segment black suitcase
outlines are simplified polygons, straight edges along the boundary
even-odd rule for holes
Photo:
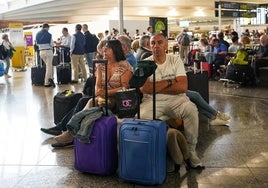
[[[57,83],[60,84],[67,84],[71,82],[71,67],[70,63],[66,63],[65,59],[66,57],[65,53],[65,49],[61,47],[60,46],[59,52],[59,56],[60,64],[56,66],[57,78]]]
[[[71,65],[68,63],[62,63],[56,66],[57,76],[57,83],[60,84],[67,84],[71,82]]]
[[[206,71],[202,71],[196,72],[192,71],[188,71],[187,73],[188,85],[188,89],[191,90],[199,92],[202,97],[209,103],[209,87],[208,72]]]
[[[31,68],[31,77],[32,85],[34,85],[39,86],[44,85],[45,75],[46,73],[46,69],[45,64],[41,63],[43,62],[41,57],[36,52],[35,66]]]
[[[79,100],[82,96],[82,93],[76,93],[70,90],[66,90],[62,92],[59,92],[55,95],[53,100],[54,118],[54,122],[55,124],[59,123],[66,114],[76,106]]]

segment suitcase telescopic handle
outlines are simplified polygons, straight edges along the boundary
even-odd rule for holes
[[[155,71],[153,71],[153,83],[152,81],[153,87],[153,120],[156,120],[156,83],[155,85],[156,80]],[[136,89],[139,94],[138,95],[138,109],[137,118],[140,119],[140,90],[141,89],[137,88]],[[139,73],[139,71],[137,72]],[[139,76],[139,74],[137,75]]]
[[[108,61],[104,59],[94,59],[93,62],[93,83],[94,83],[92,95],[93,101],[93,106],[97,105],[95,103],[95,90],[96,80],[95,69],[95,65],[101,63],[105,65],[105,115],[108,116],[108,77],[107,75],[108,71],[107,69],[108,65]]]

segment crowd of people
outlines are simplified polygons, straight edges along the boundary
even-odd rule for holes
[[[199,49],[203,57],[203,60],[208,62],[209,64],[213,65],[213,78],[217,80],[221,78],[221,77],[225,78],[225,74],[221,75],[222,71],[224,74],[227,66],[231,64],[235,64],[236,63],[231,61],[235,58],[231,57],[237,57],[237,52],[241,50],[241,49],[245,49],[248,53],[243,60],[248,62],[248,66],[251,67],[249,72],[252,72],[252,77],[251,84],[256,85],[260,80],[259,76],[259,71],[260,67],[267,67],[268,65],[264,62],[267,58],[267,36],[266,32],[260,32],[257,30],[253,30],[251,33],[247,30],[239,36],[237,32],[235,31],[225,33],[223,32],[218,32],[217,34],[213,34],[209,36],[205,35],[202,35],[198,45],[197,49]],[[190,49],[190,45],[188,45],[187,49]]]
[[[198,111],[210,119],[210,126],[229,124],[230,116],[215,109],[206,102],[198,92],[188,90],[188,85],[186,73],[183,60],[178,56],[166,53],[168,48],[168,41],[166,36],[162,34],[152,34],[149,26],[148,32],[138,37],[138,31],[136,31],[135,38],[132,38],[126,34],[119,35],[116,30],[113,36],[109,35],[100,40],[96,48],[97,50],[95,58],[102,58],[108,60],[108,95],[109,107],[116,115],[115,106],[115,93],[123,88],[130,88],[129,81],[132,77],[134,68],[137,62],[141,60],[152,60],[157,64],[156,75],[156,118],[166,120],[165,118],[176,119],[182,119],[184,126],[184,130],[182,133],[178,130],[171,127],[167,130],[168,143],[167,141],[168,154],[170,157],[173,165],[170,171],[174,171],[180,164],[185,164],[187,169],[203,169],[204,167],[196,151],[196,147],[198,140],[198,132],[199,122]],[[68,124],[74,115],[78,112],[92,108],[92,98],[88,92],[92,86],[88,84],[88,88],[83,90],[84,96],[77,104],[70,114],[64,117],[60,123],[50,128],[40,128],[45,133],[54,135],[55,142],[51,147],[59,148],[73,145],[73,137],[76,137],[68,128]],[[144,85],[140,87],[143,96],[140,111],[141,118],[150,119],[152,115],[151,94],[152,96],[152,77],[147,77]],[[103,83],[104,66],[98,65],[96,68],[96,73],[97,79],[95,88],[96,90],[96,105],[103,105],[104,92]],[[132,48],[133,42],[138,40],[138,46],[135,52]],[[184,139],[186,144],[182,145],[173,143]]]

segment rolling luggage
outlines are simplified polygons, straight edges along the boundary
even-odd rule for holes
[[[201,70],[201,71],[198,72],[194,71],[188,71],[187,73],[188,85],[188,89],[191,90],[199,92],[202,97],[209,103],[209,84],[208,75],[208,71],[203,71],[202,61],[200,66]]]
[[[34,85],[39,86],[44,85],[46,71],[46,67],[45,66],[42,62],[42,59],[38,53],[36,53],[35,64],[35,66],[31,68],[31,77],[32,85]]]
[[[162,184],[166,177],[166,136],[167,126],[165,122],[160,120],[155,120],[155,76],[153,73],[153,86],[154,90],[153,95],[153,120],[149,120],[139,119],[139,111],[138,114],[138,119],[124,119],[120,127],[119,134],[119,177],[123,180],[135,183],[149,185]]]
[[[75,168],[79,171],[84,172],[101,175],[109,175],[115,173],[118,166],[117,140],[117,121],[116,117],[112,116],[108,116],[108,112],[107,110],[108,104],[107,100],[108,96],[107,83],[107,60],[93,60],[93,73],[94,71],[95,63],[105,63],[105,84],[106,82],[105,98],[106,114],[97,120],[95,121],[93,129],[90,138],[90,143],[84,143],[80,142],[77,138],[74,139],[75,147],[74,153],[75,157]],[[93,101],[95,101],[95,94],[94,96],[95,91],[93,91]]]
[[[54,97],[53,101],[54,119],[54,123],[56,124],[60,122],[61,122],[62,118],[75,107],[82,95],[81,93],[76,93],[70,90],[66,90],[62,92],[58,92]]]
[[[72,77],[71,68],[71,64],[69,63],[65,63],[65,58],[64,51],[63,49],[59,49],[59,54],[60,58],[59,59],[61,60],[60,64],[56,66],[57,78],[57,83],[60,84],[67,84],[71,82],[71,75]]]
[[[57,83],[60,84],[67,84],[71,82],[71,65],[68,63],[60,63],[60,64],[56,66],[57,78]]]

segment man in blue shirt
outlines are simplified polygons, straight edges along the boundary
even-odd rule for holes
[[[55,87],[55,84],[53,80],[53,68],[52,64],[53,58],[53,49],[54,43],[52,37],[52,35],[48,32],[49,28],[49,26],[46,22],[42,27],[42,30],[37,33],[36,37],[36,41],[40,51],[40,55],[42,59],[45,63],[46,65],[45,84],[44,86],[47,87]]]
[[[131,39],[129,37],[122,35],[118,37],[118,40],[121,42],[123,50],[125,54],[126,59],[130,64],[132,67],[136,67],[135,66],[137,62],[137,61],[133,54],[131,50]]]
[[[213,39],[212,44],[214,48],[213,54],[214,54],[213,63],[215,66],[216,72],[215,72],[217,77],[218,75],[219,77],[219,73],[220,67],[222,64],[223,66],[225,62],[225,58],[227,54],[228,49],[227,49],[226,45],[225,45],[222,43],[220,43],[219,39],[215,39],[217,38]]]
[[[85,38],[82,32],[81,33],[82,26],[79,24],[78,23],[75,27],[75,29],[76,33],[72,36],[71,40],[70,49],[70,53],[72,66],[73,72],[73,80],[70,82],[74,83],[78,83],[78,79],[79,75],[78,76],[79,71],[79,67],[80,67],[84,81],[86,81],[87,77],[87,74],[84,61],[85,45]]]

